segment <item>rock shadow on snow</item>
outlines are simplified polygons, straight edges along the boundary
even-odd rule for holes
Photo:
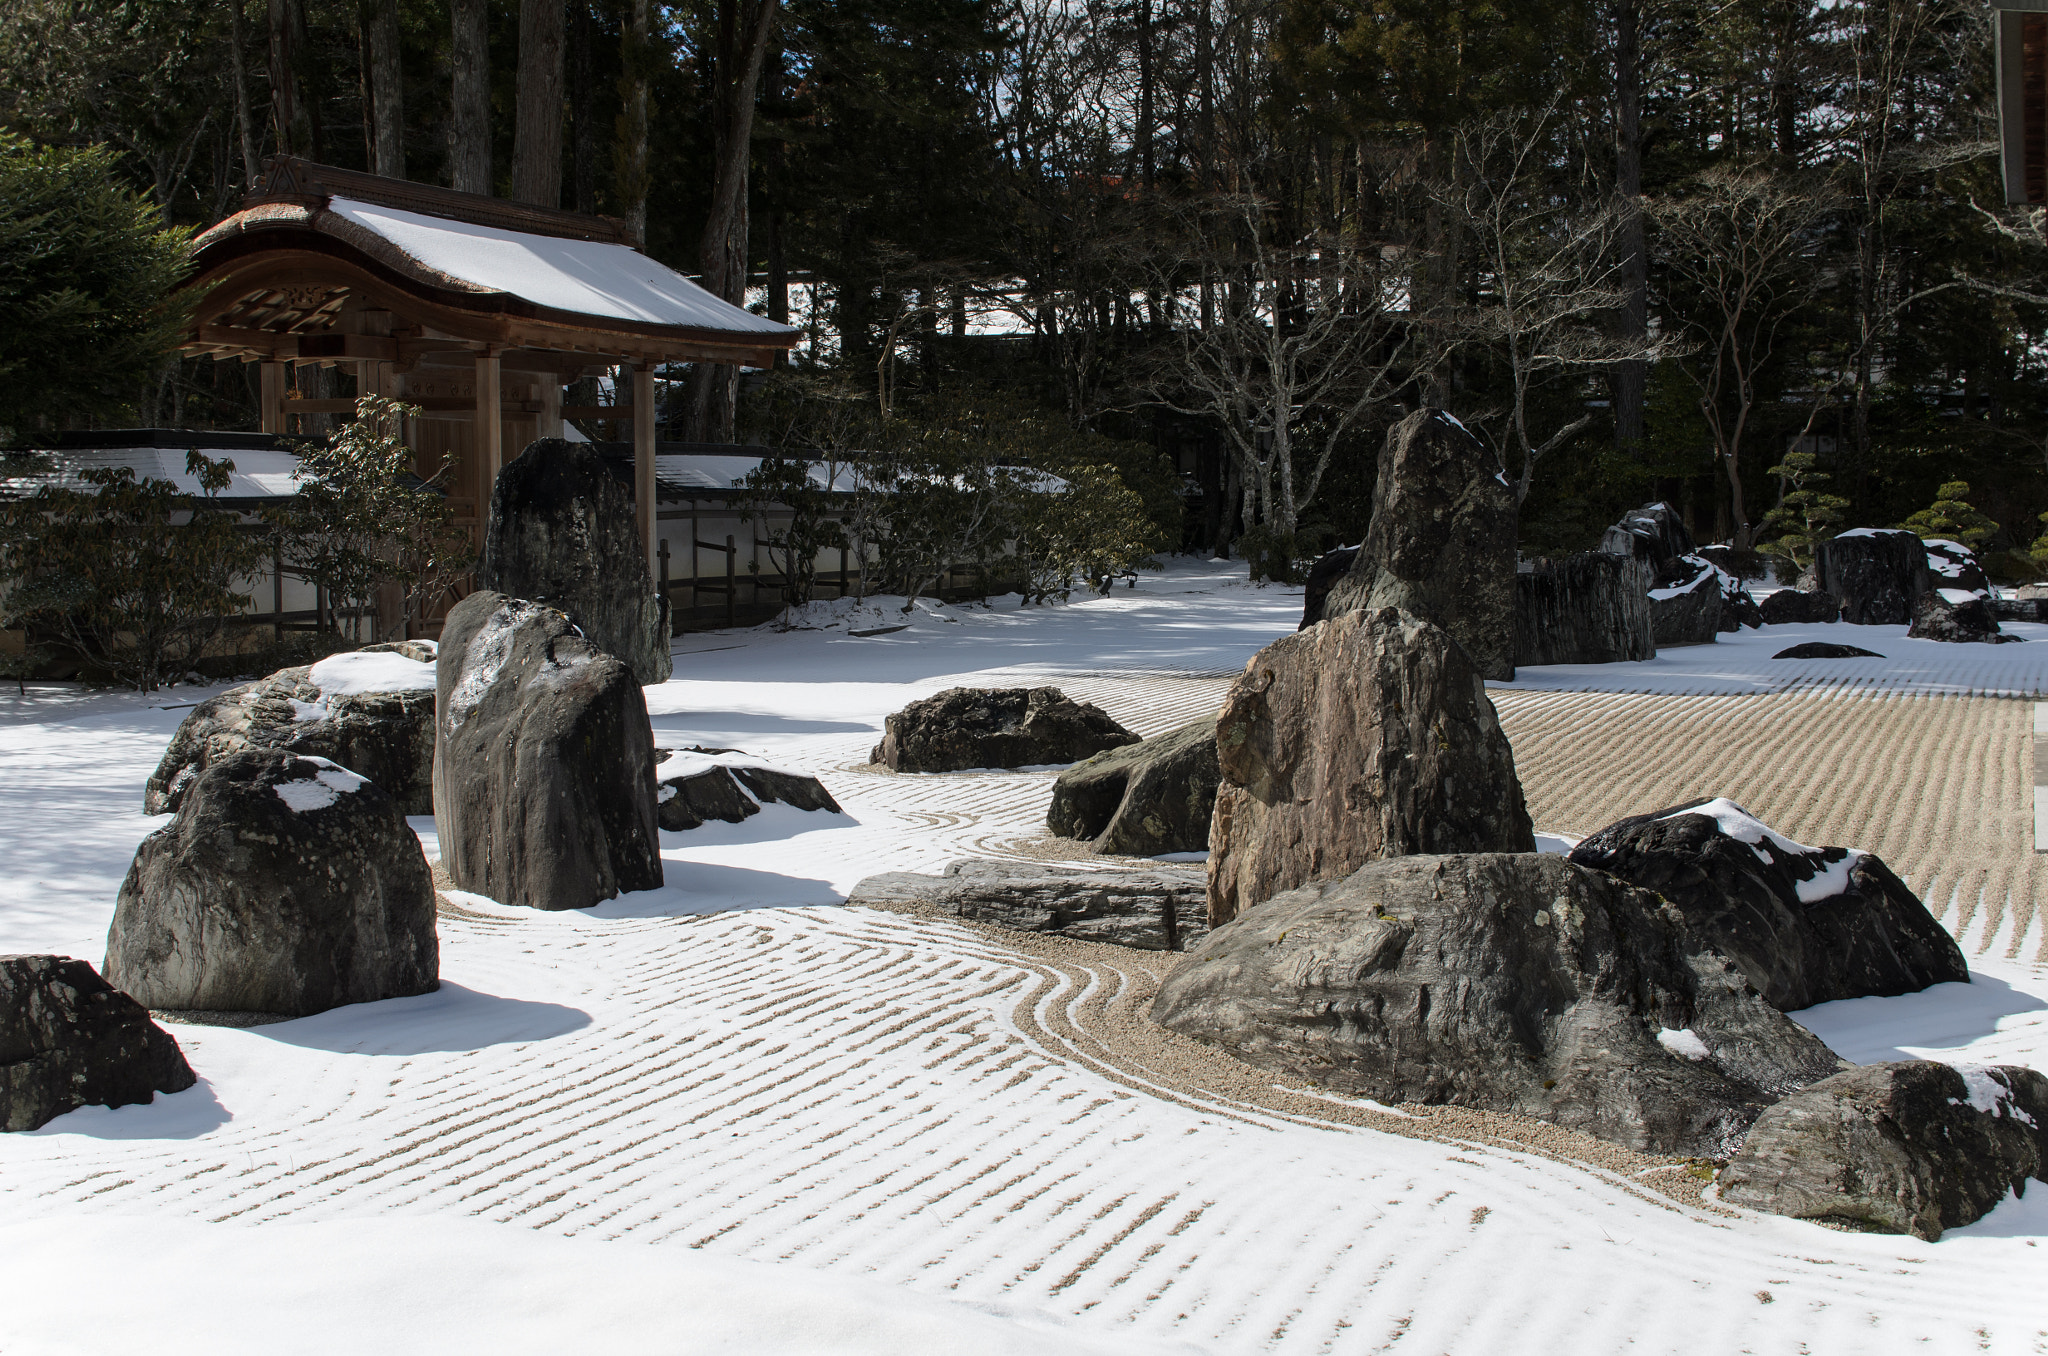
[[[250,1034],[300,1048],[386,1057],[476,1051],[493,1046],[548,1040],[591,1025],[592,1017],[580,1009],[561,1004],[488,994],[444,980],[435,993],[351,1005],[300,1019],[250,1028]]]
[[[589,916],[608,919],[682,917],[765,908],[836,906],[844,903],[844,894],[829,881],[728,865],[670,858],[666,859],[666,884],[661,888],[623,894],[584,910]],[[673,835],[694,847],[704,845],[703,830]],[[746,825],[718,826],[743,831]],[[813,820],[823,815],[804,816]]]
[[[152,1102],[112,1108],[98,1105],[83,1106],[56,1117],[34,1131],[23,1132],[25,1137],[73,1134],[106,1141],[153,1140],[189,1140],[201,1137],[233,1120],[233,1113],[220,1101],[208,1079],[201,1077],[195,1085],[176,1093],[158,1093]]]

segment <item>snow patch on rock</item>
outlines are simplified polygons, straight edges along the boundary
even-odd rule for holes
[[[1776,832],[1729,799],[1717,798],[1663,817],[1667,819],[1688,815],[1701,815],[1714,819],[1721,833],[1750,846],[1764,865],[1775,864],[1772,848],[1785,855],[1810,859],[1815,875],[1796,884],[1798,899],[1806,904],[1841,895],[1849,888],[1851,871],[1866,853],[1856,849],[1846,849],[1843,857],[1835,861],[1822,860],[1828,850],[1800,844]]]
[[[317,765],[318,769],[312,777],[280,783],[271,789],[293,812],[302,813],[322,809],[335,804],[341,794],[352,794],[367,784],[366,779],[326,759],[317,757],[302,757],[300,761]]]
[[[325,697],[384,692],[434,689],[436,677],[436,665],[413,660],[400,653],[386,652],[351,652],[332,655],[311,666],[309,678]]]
[[[1691,1028],[1661,1028],[1657,1036],[1658,1044],[1672,1053],[1689,1060],[1704,1061],[1711,1057],[1711,1051]]]
[[[1993,1069],[1983,1065],[1953,1063],[1949,1066],[1963,1077],[1966,1088],[1965,1099],[1950,1099],[1951,1104],[1967,1104],[1978,1112],[1996,1117],[2009,1114],[2031,1127],[2037,1123],[2026,1111],[2014,1103],[2012,1091]]]

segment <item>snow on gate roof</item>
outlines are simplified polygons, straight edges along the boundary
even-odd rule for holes
[[[65,441],[90,440],[93,446],[62,446],[47,451],[47,469],[0,479],[0,498],[17,498],[44,487],[90,490],[81,473],[89,470],[128,467],[137,481],[155,480],[172,482],[183,494],[203,495],[198,476],[186,472],[187,451],[195,449],[210,458],[231,460],[234,470],[218,498],[245,509],[294,496],[299,488],[293,477],[300,461],[295,453],[281,448],[250,446],[253,436],[193,431],[185,441],[177,441],[175,430],[139,430],[131,440],[118,434],[64,435]]]

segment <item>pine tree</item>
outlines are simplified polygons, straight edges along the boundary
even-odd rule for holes
[[[1764,542],[1764,548],[1789,557],[1803,570],[1812,566],[1819,543],[1834,535],[1841,525],[1850,500],[1820,491],[1818,485],[1833,478],[1817,469],[1817,460],[1813,453],[1793,451],[1768,471],[1785,485],[1780,505],[1767,514],[1759,527],[1763,534],[1782,529],[1778,538]]]
[[[1999,525],[1965,501],[1971,489],[1966,481],[1951,481],[1940,486],[1935,500],[1930,506],[1908,517],[1901,527],[1917,533],[1924,539],[1944,539],[1958,542],[1974,550],[1998,531]]]

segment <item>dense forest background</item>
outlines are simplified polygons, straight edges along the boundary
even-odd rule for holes
[[[1976,4],[1786,0],[1495,0],[697,0],[13,0],[0,15],[0,127],[44,145],[105,145],[171,222],[199,229],[231,212],[272,152],[621,217],[643,225],[648,253],[806,331],[791,370],[720,395],[715,373],[675,374],[675,435],[858,443],[851,407],[894,421],[1048,423],[1118,446],[1139,490],[1198,489],[1184,541],[1306,553],[1361,531],[1384,431],[1409,408],[1441,404],[1498,448],[1522,502],[1522,547],[1532,553],[1586,549],[1622,508],[1661,496],[1680,506],[1703,540],[1753,539],[1787,490],[1840,497],[1843,526],[1897,524],[1958,479],[1999,528],[1989,551],[2023,551],[2048,507],[2048,276],[2039,218],[2003,207],[1995,142],[1989,11]],[[236,364],[171,363],[132,407],[142,422],[251,427],[249,379]]]

